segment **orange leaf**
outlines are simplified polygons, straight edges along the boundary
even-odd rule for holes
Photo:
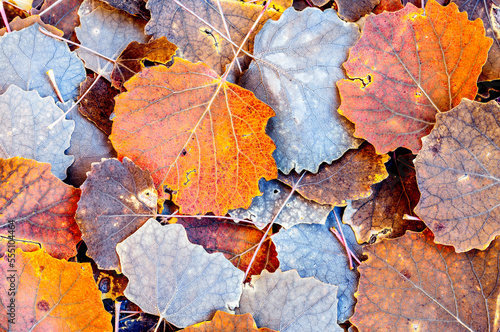
[[[426,5],[425,12],[408,3],[404,9],[394,13],[386,12],[376,16],[370,16],[366,21],[361,39],[350,51],[349,59],[344,65],[351,80],[341,80],[338,84],[342,101],[339,112],[356,124],[355,136],[365,138],[374,145],[378,153],[386,153],[401,146],[409,148],[415,153],[421,149],[421,138],[429,133],[435,122],[436,113],[447,111],[459,104],[462,98],[474,99],[477,92],[476,82],[493,40],[486,37],[482,21],[468,21],[466,13],[459,13],[455,4],[444,7],[431,0]]]
[[[81,238],[81,234],[74,217],[81,190],[65,184],[51,173],[49,164],[18,157],[7,159],[0,159],[0,235],[9,236],[9,221],[15,221],[12,235],[16,238],[40,242],[50,255],[57,258],[67,258],[76,255],[76,244]]]
[[[182,59],[176,59],[173,67],[158,66],[144,69],[124,84],[128,92],[119,95],[116,100],[111,139],[120,159],[126,156],[133,160],[135,164],[150,171],[161,197],[168,198],[167,191],[183,213],[205,213],[209,211],[222,216],[230,209],[249,206],[253,197],[260,194],[257,181],[262,177],[269,179],[277,178],[277,167],[271,155],[276,146],[265,133],[266,121],[275,114],[270,107],[256,99],[253,93],[233,84],[225,82],[203,63],[194,64]]]
[[[379,4],[374,8],[372,12],[375,14],[380,14],[384,12],[385,11],[392,12],[400,10],[404,8],[401,2],[401,0],[381,0]]]
[[[225,220],[210,218],[203,218],[199,219],[191,218],[182,218],[182,216],[178,218],[177,223],[182,224],[185,228],[190,242],[196,244],[202,245],[208,253],[221,252],[237,268],[245,272],[265,231],[258,229],[255,225],[244,223],[235,223]],[[262,245],[249,273],[246,280],[249,281],[252,275],[259,275],[264,268],[270,272],[274,272],[279,265],[275,245],[269,237]]]
[[[452,247],[435,244],[431,232],[427,230],[422,233],[409,232],[401,238],[388,240],[364,247],[369,258],[358,267],[360,274],[360,283],[357,293],[358,302],[355,313],[350,321],[362,331],[496,331],[500,328],[497,300],[500,294],[498,285],[500,241],[496,240],[486,251],[473,250],[472,252],[457,254]]]
[[[268,328],[257,328],[256,324],[251,315],[248,313],[241,315],[234,315],[221,311],[217,311],[211,321],[207,322],[203,322],[187,327],[179,332],[233,332],[237,331],[254,332],[277,332]]]
[[[0,316],[4,317],[0,323],[0,327],[6,330],[24,332],[24,331],[43,332],[55,331],[60,332],[80,331],[85,332],[97,332],[112,331],[111,320],[111,315],[106,312],[101,301],[100,294],[94,281],[91,265],[87,263],[73,263],[53,258],[44,251],[40,250],[27,254],[18,248],[13,256],[15,260],[14,270],[6,258],[0,261],[1,286],[0,299],[3,304],[0,308]],[[8,295],[13,283],[15,287],[15,297]],[[14,309],[6,307],[14,302]],[[7,318],[13,320],[14,324],[9,324]],[[9,312],[15,314],[8,316]]]

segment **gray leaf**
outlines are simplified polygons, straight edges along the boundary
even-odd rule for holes
[[[183,226],[175,224],[161,226],[155,219],[149,219],[140,229],[117,246],[117,251],[120,258],[123,273],[128,277],[129,283],[125,291],[125,296],[130,300],[140,306],[142,310],[148,313],[160,316],[178,327],[185,327],[205,320],[209,320],[217,310],[227,311],[232,307],[237,306],[242,290],[242,285],[244,273],[236,268],[220,253],[208,254],[203,247],[189,242]]]
[[[251,285],[245,284],[240,302],[240,307],[235,310],[237,314],[251,313],[259,327],[264,326],[282,332],[290,332],[294,331],[305,332],[343,331],[337,324],[337,286],[325,284],[313,278],[301,279],[295,270],[282,272],[278,269],[274,274],[264,270],[261,276],[252,277]]]
[[[348,49],[354,45],[360,35],[357,25],[341,21],[333,10],[329,9],[323,12],[316,8],[307,8],[300,13],[289,7],[277,22],[268,20],[255,39],[254,53],[256,58],[242,77],[240,83],[243,87],[254,92],[257,97],[272,107],[277,115],[269,121],[267,131],[278,147],[273,154],[280,170],[287,174],[294,168],[299,173],[304,169],[316,173],[320,164],[324,162],[329,163],[339,158],[349,149],[358,147],[362,141],[353,137],[354,127],[347,119],[337,113],[339,98],[335,84],[338,80],[346,78],[342,66],[348,55]]]
[[[10,85],[16,85],[25,90],[36,90],[43,97],[52,96],[55,100],[57,97],[46,73],[49,69],[53,69],[59,89],[65,101],[75,99],[78,95],[79,84],[85,79],[86,74],[82,62],[74,53],[70,52],[66,43],[42,34],[38,29],[39,24],[37,23],[20,31],[15,31],[6,34],[0,38],[0,93],[5,92]]]

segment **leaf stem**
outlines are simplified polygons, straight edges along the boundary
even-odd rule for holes
[[[0,13],[6,29],[9,34],[11,31],[11,29],[9,25],[8,19],[6,15],[6,13],[4,7],[3,0],[0,0]]]

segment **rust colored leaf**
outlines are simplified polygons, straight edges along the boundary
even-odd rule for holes
[[[237,268],[245,272],[265,231],[259,229],[252,224],[242,223],[237,224],[230,221],[211,218],[178,218],[177,223],[182,224],[185,228],[189,239],[191,243],[202,245],[208,253],[221,252]],[[278,268],[279,263],[275,246],[270,237],[269,237],[262,245],[249,273],[246,281],[250,280],[251,275],[259,275],[263,269],[273,272]]]
[[[76,220],[82,232],[82,236],[88,247],[87,255],[94,259],[100,269],[114,269],[119,270],[119,259],[115,250],[116,245],[132,234],[150,218],[156,216],[157,200],[157,194],[149,172],[141,169],[128,159],[124,157],[123,164],[116,159],[106,159],[99,163],[92,164],[92,169],[88,174],[87,179],[81,187],[82,191],[82,196],[76,212]]]
[[[500,295],[500,288],[498,284],[500,255],[500,242],[496,239],[486,251],[473,250],[466,253],[456,253],[452,247],[435,244],[431,232],[427,230],[422,233],[409,232],[404,236],[398,239],[385,240],[379,243],[365,247],[365,252],[369,258],[358,267],[361,276],[357,295],[358,301],[355,313],[350,321],[363,331],[498,331],[499,327],[497,299]]]
[[[57,4],[56,6],[52,8],[42,16],[42,21],[56,27],[64,32],[64,37],[73,41],[76,42],[78,41],[75,33],[75,29],[80,23],[79,17],[77,12],[79,7],[84,0],[66,0]],[[38,14],[44,11],[58,0],[45,0],[40,10],[33,9],[34,14]]]
[[[221,311],[217,311],[211,321],[198,323],[181,330],[180,332],[236,332],[240,331],[249,332],[278,332],[267,328],[258,328],[250,313],[239,315],[234,315]]]
[[[219,74],[223,73],[227,64],[234,58],[235,47],[204,23],[171,0],[166,2],[162,0],[149,0],[146,6],[151,12],[151,19],[145,29],[145,33],[156,38],[163,36],[179,47],[179,56],[193,62],[202,61]],[[261,12],[263,6],[236,1],[221,0],[220,3],[230,35],[230,39],[237,45],[242,44],[243,40]],[[185,6],[220,32],[227,36],[224,22],[218,9],[217,0],[188,0],[190,1],[179,1]],[[242,50],[252,51],[254,37],[268,19],[278,20],[280,13],[270,7],[263,16],[245,44]]]
[[[110,299],[115,300],[119,297],[124,295],[124,291],[128,283],[128,279],[125,275],[117,273],[114,271],[110,271],[100,270],[96,283],[98,288],[101,293],[101,299]]]
[[[107,135],[111,135],[111,129],[112,123],[109,116],[112,114],[115,102],[113,98],[120,92],[112,87],[110,83],[103,78],[99,78],[99,80],[92,88],[86,96],[81,102],[79,110],[84,116],[90,120]],[[80,94],[83,94],[91,86],[95,79],[95,77],[88,77],[80,86]]]
[[[49,164],[18,157],[7,159],[0,159],[0,235],[8,236],[9,225],[14,225],[16,238],[40,242],[50,255],[57,258],[67,258],[76,255],[76,244],[81,238],[81,234],[74,217],[80,195],[80,190],[65,184],[51,173]]]
[[[264,132],[268,119],[275,114],[270,107],[256,99],[253,93],[233,84],[224,82],[203,63],[194,64],[182,59],[177,59],[172,67],[158,66],[144,69],[125,84],[126,92],[117,97],[111,139],[120,159],[128,156],[138,165],[150,171],[160,196],[167,199],[170,194],[182,213],[205,213],[210,211],[217,215],[223,215],[230,209],[249,206],[253,197],[259,195],[258,181],[262,177],[268,179],[277,178],[277,167],[271,155],[276,146]]]
[[[63,36],[63,32],[50,24],[46,24],[42,21],[38,15],[33,15],[23,19],[19,17],[15,17],[9,24],[12,31],[18,31],[37,23],[50,32],[54,34],[59,36]],[[0,30],[0,36],[3,36],[7,31],[5,27]]]
[[[31,253],[26,253],[19,249],[15,253],[15,263],[13,268],[6,258],[0,260],[0,269],[1,283],[0,298],[2,305],[0,309],[0,327],[5,331],[12,331],[17,332],[32,331],[36,332],[45,331],[67,332],[72,331],[92,332],[97,331],[113,331],[111,323],[111,315],[104,309],[99,292],[94,281],[91,266],[87,263],[73,263],[53,258],[42,249]],[[15,286],[16,293],[15,300],[15,313],[14,324],[8,322],[8,309],[6,305],[11,303],[12,297],[8,295],[11,287],[11,281]]]
[[[492,43],[491,39],[484,36],[483,23],[479,20],[469,22],[465,13],[459,13],[456,4],[443,7],[432,0],[426,3],[425,12],[408,3],[404,9],[394,13],[387,12],[367,18],[360,41],[351,49],[349,59],[344,65],[351,80],[342,80],[338,84],[342,100],[339,112],[355,123],[356,127],[355,136],[365,138],[374,145],[378,153],[386,153],[401,146],[409,148],[415,153],[421,149],[421,137],[429,134],[435,122],[436,113],[447,111],[459,104],[462,98],[474,99],[477,92],[476,82],[487,56],[487,52]]]
[[[414,216],[413,209],[417,204],[420,197],[420,193],[417,185],[413,163],[414,156],[410,154],[400,156],[388,163],[387,168],[389,175],[385,180],[372,186],[372,193],[369,197],[353,201],[348,201],[343,217],[343,222],[351,225],[356,235],[358,243],[373,243],[384,238],[394,238],[402,236],[407,230],[422,231],[425,227],[422,221],[403,219],[404,214]]]
[[[141,71],[144,67],[143,62],[146,60],[158,63],[165,64],[171,60],[177,49],[175,45],[169,42],[166,37],[161,37],[146,43],[140,43],[136,41],[131,42],[122,52],[118,58],[114,68],[111,74],[111,81],[113,86],[118,89],[124,91],[123,84],[134,75]]]
[[[354,1],[350,0],[334,0],[338,8],[338,13],[340,18],[346,21],[353,22],[357,21],[363,16],[370,13],[374,8],[374,7],[380,3],[380,0],[358,0]]]
[[[381,0],[379,4],[373,9],[373,13],[376,14],[380,14],[384,12],[385,11],[390,12],[394,12],[400,10],[404,8],[401,2],[401,0]]]
[[[500,154],[500,106],[494,101],[484,104],[464,99],[461,104],[449,112],[438,115],[436,125],[430,135],[423,139],[424,147],[415,160],[418,185],[422,196],[414,211],[435,234],[436,242],[454,246],[457,252],[463,252],[474,248],[484,250],[495,237],[500,234],[500,170],[499,166]]]
[[[352,149],[345,153],[339,160],[333,161],[331,165],[325,164],[321,165],[318,174],[306,173],[297,187],[296,191],[306,198],[317,202],[321,204],[329,204],[334,206],[345,205],[347,200],[352,200],[368,197],[372,192],[370,186],[383,180],[388,176],[384,163],[389,160],[389,156],[376,154],[375,150],[372,145],[365,143],[358,149]],[[286,176],[279,173],[278,179],[292,186],[301,177],[294,170],[290,175]]]

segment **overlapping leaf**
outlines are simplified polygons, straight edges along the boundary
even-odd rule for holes
[[[94,282],[91,265],[87,263],[79,264],[53,258],[41,249],[31,253],[25,253],[19,249],[15,253],[15,263],[12,267],[6,258],[0,260],[1,289],[0,294],[1,305],[0,308],[0,328],[5,331],[23,332],[28,331],[78,331],[87,332],[96,331],[109,332],[113,331],[110,314],[106,312],[101,301],[100,293]],[[13,292],[11,282],[15,285],[15,317],[7,316],[8,310],[7,306],[13,298],[9,294]],[[8,318],[13,318],[14,324],[8,322]]]
[[[295,269],[302,278],[313,277],[321,281],[338,287],[337,295],[338,301],[337,307],[338,321],[343,322],[347,321],[354,311],[355,302],[354,295],[357,288],[359,275],[357,271],[349,269],[349,261],[344,248],[331,232],[330,227],[337,227],[333,211],[329,216],[326,225],[297,225],[289,229],[282,229],[276,234],[272,236],[277,248],[280,267],[283,271]],[[357,243],[353,233],[349,226],[343,225],[342,230],[351,250],[361,254],[361,248]]]
[[[370,13],[374,8],[374,7],[380,3],[380,0],[359,0],[355,1],[345,0],[334,0],[338,8],[338,14],[344,21],[354,22],[358,20],[363,16]]]
[[[36,14],[44,12],[42,19],[45,23],[52,25],[60,29],[64,32],[64,37],[75,42],[77,41],[74,29],[80,24],[78,13],[78,9],[83,0],[68,0],[59,3],[46,12],[45,11],[58,0],[44,0],[43,4],[40,10],[35,9],[31,10]]]
[[[277,115],[270,120],[267,130],[277,147],[274,156],[280,170],[287,174],[293,169],[300,173],[304,169],[316,173],[320,164],[340,158],[348,149],[357,147],[362,142],[352,137],[353,129],[352,124],[334,111],[340,105],[335,82],[346,77],[340,65],[346,60],[349,47],[353,46],[360,34],[356,25],[341,21],[333,10],[322,11],[316,8],[307,8],[301,12],[289,7],[278,21],[268,21],[256,38],[254,53],[256,58],[241,78],[241,85],[254,92],[258,98],[272,107]]]
[[[211,318],[215,311],[220,310],[227,311],[229,307],[235,307],[238,303],[242,290],[242,285],[244,273],[233,266],[221,253],[209,254],[202,247],[189,242],[183,226],[174,224],[162,226],[154,219],[149,219],[140,229],[118,245],[117,249],[123,272],[130,281],[124,293],[128,299],[139,305],[144,312],[156,315],[179,327],[185,327]]]
[[[415,210],[417,214],[435,234],[436,242],[454,246],[458,253],[475,248],[484,250],[500,231],[500,106],[494,101],[483,104],[464,99],[460,105],[451,111],[437,116],[437,123],[430,135],[423,139],[424,147],[415,160],[418,184],[421,194],[421,198]]]
[[[88,247],[87,255],[94,259],[100,269],[119,269],[119,260],[115,250],[116,244],[125,239],[133,233],[151,217],[156,216],[157,200],[157,194],[149,172],[141,169],[125,157],[122,164],[116,159],[107,159],[99,163],[92,164],[92,171],[88,173],[88,177],[82,186],[82,196],[78,204],[78,208],[76,212],[76,219],[82,232],[82,236]]]
[[[115,10],[110,11],[101,7],[98,7],[88,14],[80,17],[81,25],[75,29],[76,34],[82,45],[114,60],[115,60],[131,41],[147,42],[147,37],[143,34],[144,24],[138,20],[121,11]],[[79,57],[83,59],[86,67],[97,73],[101,73],[104,78],[110,80],[110,75],[113,69],[113,63],[80,47],[77,51]]]
[[[165,191],[169,192],[182,213],[204,213],[210,211],[217,215],[224,215],[230,208],[249,207],[252,197],[259,195],[258,180],[263,177],[269,180],[276,177],[277,171],[271,154],[275,147],[272,141],[265,133],[266,122],[274,113],[270,107],[256,99],[253,93],[230,83],[223,82],[215,73],[202,63],[193,64],[181,59],[177,59],[172,67],[157,66],[144,69],[125,84],[127,92],[117,97],[116,101],[111,140],[120,158],[129,157],[138,165],[150,171],[161,197],[169,198]]]
[[[262,10],[262,6],[239,1],[219,0],[198,0],[178,1],[200,18],[196,17],[178,5],[174,0],[166,2],[162,0],[148,0],[146,7],[151,11],[151,18],[145,29],[145,33],[156,38],[166,36],[168,40],[179,47],[179,56],[192,62],[202,61],[215,70],[218,74],[222,74],[227,64],[234,58],[236,49],[233,45],[220,35],[220,33],[227,37],[236,45],[240,45]],[[280,13],[273,9],[269,9],[265,13],[251,34],[247,43],[243,46],[243,50],[252,51],[254,37],[267,19],[279,19]],[[220,3],[223,13],[218,12],[218,3]],[[227,36],[225,25],[229,32],[229,36]],[[209,22],[209,26],[204,22]]]
[[[443,7],[433,0],[429,0],[426,4],[425,12],[408,3],[404,9],[394,13],[385,13],[367,18],[361,39],[350,52],[349,59],[344,65],[350,80],[343,80],[338,83],[342,101],[339,111],[356,124],[355,136],[365,138],[374,145],[378,153],[386,153],[400,146],[407,147],[415,153],[421,149],[421,137],[429,134],[435,122],[436,113],[447,111],[459,104],[462,98],[474,98],[477,91],[476,82],[486,58],[492,40],[484,36],[484,29],[481,20],[469,22],[465,13],[459,13],[456,4]]]
[[[329,206],[319,205],[306,199],[294,192],[283,208],[282,206],[292,190],[285,185],[276,180],[270,181],[261,180],[259,184],[260,189],[264,195],[255,197],[252,201],[252,203],[248,209],[240,209],[230,210],[229,213],[232,217],[249,220],[262,230],[270,222],[281,209],[281,211],[274,222],[284,227],[289,228],[300,223],[315,224],[324,224],[328,215],[332,208]]]
[[[10,85],[16,85],[26,90],[37,90],[41,97],[51,96],[57,100],[56,93],[47,78],[46,70],[53,69],[58,87],[65,102],[78,96],[79,83],[85,79],[85,71],[81,60],[74,54],[70,52],[66,43],[44,35],[38,29],[40,24],[34,24],[28,28],[10,33],[0,37],[0,71],[0,93],[5,92]]]
[[[221,311],[217,311],[211,321],[199,323],[181,330],[181,332],[237,332],[241,331],[248,332],[277,332],[275,331],[264,327],[258,329],[251,315],[250,314],[238,315],[234,315]]]
[[[389,177],[380,183],[372,185],[372,193],[369,197],[357,200],[348,201],[343,217],[343,221],[351,226],[356,234],[357,241],[360,243],[368,242],[373,243],[383,238],[393,238],[401,236],[408,230],[421,231],[426,227],[420,220],[405,219],[403,215],[414,216],[413,210],[417,204],[420,196],[415,176],[415,170],[413,166],[414,155],[409,154],[400,156],[395,160],[393,159],[388,165]]]
[[[282,272],[278,269],[275,273],[264,272],[258,277],[254,276],[250,285],[246,284],[243,290],[239,306],[236,310],[236,314],[251,313],[258,326],[265,326],[281,332],[300,331],[343,331],[337,324],[337,287],[332,285],[324,284],[313,278],[301,279],[295,270]]]
[[[33,15],[26,18],[22,19],[18,16],[13,19],[13,20],[9,22],[9,26],[12,31],[19,31],[32,25],[36,23],[40,25],[46,30],[56,35],[61,36],[63,35],[63,32],[55,27],[44,23],[38,15]],[[7,33],[7,28],[0,28],[0,37]]]
[[[404,236],[398,239],[385,240],[379,243],[364,247],[369,259],[360,265],[360,283],[357,294],[358,301],[355,314],[351,320],[361,331],[393,331],[397,330],[424,331],[497,331],[499,327],[497,299],[500,294],[498,283],[500,242],[496,241],[485,251],[474,250],[467,253],[456,254],[452,247],[434,244],[432,233],[427,230],[422,233],[409,232]]]
[[[65,151],[70,145],[71,135],[75,127],[74,121],[68,120],[59,121],[52,129],[48,127],[63,115],[63,111],[56,105],[51,97],[41,98],[37,91],[25,91],[15,85],[11,85],[4,94],[0,95],[0,158],[7,158],[18,156],[52,164],[52,173],[61,179],[66,179],[66,170],[73,162],[73,156],[65,155]]]
[[[404,8],[401,2],[401,0],[381,0],[379,4],[373,9],[373,13],[377,14],[381,14],[385,11],[392,12],[397,11]]]
[[[15,226],[14,238],[33,240],[41,243],[49,254],[57,258],[68,258],[76,254],[76,244],[81,240],[81,234],[74,217],[80,195],[80,190],[67,185],[55,177],[50,171],[50,165],[32,160],[17,157],[8,159],[0,159],[0,234],[7,236],[9,221],[13,221]]]
[[[340,159],[335,161],[330,165],[325,164],[321,165],[317,174],[307,173],[303,176],[301,181],[297,186],[296,191],[308,199],[313,200],[321,204],[329,204],[334,206],[346,204],[346,200],[353,200],[363,198],[371,194],[371,185],[380,182],[388,176],[384,163],[390,159],[387,155],[378,155],[370,144],[365,143],[358,149],[349,150]],[[278,179],[292,186],[301,177],[295,172],[287,176],[279,175]]]

